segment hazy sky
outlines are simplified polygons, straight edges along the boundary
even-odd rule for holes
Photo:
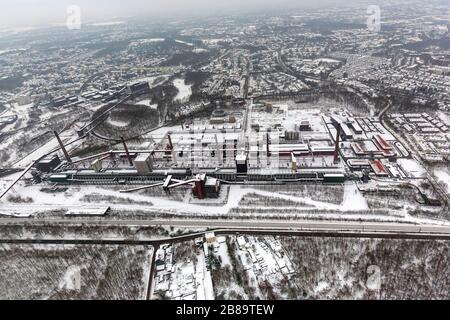
[[[0,0],[0,28],[11,27],[25,27],[38,25],[59,24],[66,22],[66,10],[69,5],[78,5],[81,9],[82,21],[105,20],[117,17],[137,16],[158,17],[165,18],[206,14],[215,14],[245,11],[287,8],[334,3],[345,0]]]

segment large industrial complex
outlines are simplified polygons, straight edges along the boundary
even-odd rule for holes
[[[353,116],[346,108],[329,108],[324,114],[320,108],[290,101],[249,101],[244,105],[232,105],[222,107],[219,100],[210,117],[198,118],[170,128],[162,135],[150,135],[149,139],[138,145],[132,141],[128,143],[122,138],[112,150],[82,158],[70,156],[58,133],[54,133],[59,143],[59,151],[46,156],[32,165],[30,172],[36,182],[48,184],[79,185],[119,185],[122,193],[130,193],[152,188],[160,188],[166,192],[178,187],[191,186],[194,196],[200,199],[219,197],[222,184],[233,184],[264,183],[269,184],[310,183],[341,184],[347,181],[367,183],[373,179],[399,179],[420,178],[421,176],[413,176],[403,164],[411,158],[410,152],[383,124],[378,117]],[[424,194],[419,190],[429,203],[440,205],[440,201]]]
[[[444,0],[395,0],[332,5],[330,0],[304,4],[299,1],[129,1],[125,4],[88,1],[105,15],[121,8],[113,17],[97,17],[84,6],[65,8],[61,1],[49,0],[61,14],[44,14],[49,20],[68,14],[67,29],[62,21],[52,21],[48,27],[4,28],[0,18],[0,299],[49,299],[236,300],[240,301],[326,299],[449,299],[450,242],[450,7]],[[207,309],[191,309],[185,304],[177,315]],[[8,11],[8,5],[1,4],[0,16]],[[146,9],[158,16],[147,19]],[[166,16],[157,8],[168,7]],[[163,314],[176,314],[170,307]],[[17,8],[25,14],[27,5]]]

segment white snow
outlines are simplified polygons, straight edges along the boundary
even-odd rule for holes
[[[443,170],[435,170],[434,173],[438,180],[446,184],[447,186],[447,192],[450,193],[450,175],[447,171]]]
[[[107,122],[110,124],[117,127],[126,127],[131,123],[129,122],[117,120],[112,120],[110,117],[109,119],[108,117]]]
[[[149,99],[146,99],[136,102],[137,105],[144,105],[149,107],[153,109],[157,109],[158,105],[156,104],[151,104],[151,100]]]
[[[355,183],[347,183],[345,184],[344,193],[344,197],[342,205],[343,209],[348,211],[357,210],[368,210],[369,208],[366,200],[360,192],[357,187]]]
[[[205,261],[205,257],[203,251],[202,251],[197,260],[196,270],[197,270],[196,276],[197,288],[197,300],[214,300],[214,293],[212,280],[210,271],[207,270]]]
[[[442,111],[439,111],[438,114],[439,117],[442,121],[444,123],[447,125],[449,125],[450,123],[450,116],[449,114]]]
[[[170,200],[164,197],[154,197],[133,193],[124,195],[113,190],[109,190],[92,186],[86,186],[80,189],[74,189],[70,194],[56,193],[51,194],[40,191],[41,186],[30,186],[26,187],[20,184],[13,189],[23,197],[29,197],[33,198],[35,202],[27,207],[36,211],[41,211],[61,207],[68,208],[72,207],[77,208],[83,207],[80,203],[82,197],[87,194],[100,193],[106,196],[125,197],[137,201],[145,201],[153,203],[152,210],[159,210],[169,212],[187,213],[201,215],[212,215],[227,214],[231,209],[239,207],[239,203],[244,195],[251,194],[256,194],[261,196],[274,197],[301,203],[312,206],[319,210],[332,210],[344,212],[349,212],[366,208],[362,199],[360,197],[356,206],[347,204],[339,205],[317,201],[307,198],[293,196],[258,190],[241,186],[231,186],[228,201],[225,205],[212,205],[204,206],[200,204],[194,204]],[[141,205],[121,205],[115,204],[110,207],[128,209],[143,209]],[[355,193],[353,187],[349,192],[350,196]]]
[[[316,294],[321,292],[329,288],[329,284],[326,282],[324,281],[320,281],[322,282],[319,282],[317,286],[314,290],[314,291]]]
[[[78,266],[71,266],[67,269],[66,273],[60,283],[59,286],[60,289],[65,289],[71,291],[79,291],[81,288],[81,268]]]
[[[16,168],[24,168],[42,156],[54,150],[59,147],[58,141],[54,138],[44,145],[31,153],[27,156],[21,160],[17,162],[14,166]],[[60,134],[60,137],[63,142],[66,143],[73,140],[77,138],[76,131],[67,131]],[[70,147],[69,150],[70,153]]]
[[[326,58],[320,58],[315,61],[321,62],[332,63],[339,63],[339,61],[334,59]]]
[[[226,242],[223,242],[218,244],[218,250],[217,255],[221,257],[222,265],[223,267],[228,265],[231,269],[232,267],[232,266],[230,258],[228,254],[228,250]]]
[[[231,40],[224,38],[219,38],[217,39],[202,39],[202,42],[207,45],[217,45],[218,43],[223,41],[224,42],[230,42]]]
[[[153,38],[149,39],[145,39],[141,41],[146,42],[150,42],[148,43],[157,42],[161,42],[165,41],[165,38]]]
[[[147,39],[142,39],[135,41],[134,41],[129,45],[132,46],[136,46],[141,44],[152,43],[164,42],[165,40],[165,38],[151,38]]]
[[[126,21],[108,21],[106,22],[99,22],[91,24],[89,25],[94,26],[108,26],[119,25],[126,24]]]
[[[151,77],[144,77],[135,79],[129,82],[130,85],[142,82],[148,82],[151,88],[153,84],[158,77],[154,76],[149,76]]]
[[[426,171],[416,160],[410,159],[400,159],[396,161],[405,173],[407,173],[410,177],[415,178],[421,178],[425,176],[426,175]]]
[[[192,85],[188,85],[186,84],[184,79],[175,79],[173,82],[174,85],[178,90],[179,91],[177,95],[174,99],[174,101],[186,101],[192,94]]]
[[[190,46],[194,46],[194,44],[190,43],[180,40],[174,40],[178,43],[183,44]]]

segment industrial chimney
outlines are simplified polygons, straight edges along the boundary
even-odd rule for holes
[[[336,130],[337,128],[337,132],[335,142],[336,143],[335,146],[334,162],[335,164],[339,163],[339,158],[340,148],[339,146],[340,142],[341,128],[341,124],[338,124]]]
[[[72,163],[72,161],[64,145],[57,132],[55,130],[54,133],[56,137],[62,151],[64,155],[66,160],[68,163]]]
[[[129,161],[130,166],[133,166],[133,162],[127,146],[124,138],[122,137],[121,136],[121,140],[123,144],[126,154],[127,157]]]

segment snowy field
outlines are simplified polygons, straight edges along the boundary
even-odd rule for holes
[[[422,178],[426,176],[426,171],[416,160],[412,159],[398,159],[397,162],[401,168],[409,177],[414,178]]]
[[[156,196],[150,196],[140,193],[121,194],[116,190],[111,190],[104,188],[94,186],[70,187],[70,190],[64,193],[49,193],[41,191],[42,186],[26,186],[19,184],[14,190],[13,194],[19,194],[24,198],[29,197],[34,200],[30,207],[40,207],[44,208],[72,206],[81,206],[82,200],[86,195],[95,194],[101,194],[104,196],[111,196],[147,204],[145,206],[136,204],[112,205],[112,207],[134,209],[132,208],[141,209],[148,207],[148,203],[153,203],[152,210],[171,211],[182,213],[187,213],[201,215],[223,215],[228,213],[233,209],[239,207],[242,198],[250,194],[259,196],[284,200],[299,204],[299,206],[304,205],[320,210],[329,210],[345,212],[359,211],[368,209],[367,204],[362,196],[359,192],[354,184],[348,184],[345,188],[344,202],[341,204],[334,204],[326,202],[313,200],[307,197],[300,197],[255,189],[250,186],[231,186],[226,204],[215,205],[211,202],[204,205],[198,203],[190,203],[191,194],[190,190],[186,189],[187,198],[186,196],[183,202],[171,200],[163,194]],[[0,180],[0,187],[4,187],[13,179],[14,174],[7,179]]]
[[[59,146],[57,139],[53,137],[49,142],[45,144],[41,147],[35,150],[25,157],[17,162],[13,167],[20,168],[24,168],[30,164],[34,161],[56,149],[60,147]],[[69,130],[60,134],[61,140],[65,143],[72,141],[78,138],[77,133],[73,130]],[[67,147],[69,152],[75,146],[73,145]]]
[[[49,192],[40,185],[27,185],[22,181],[13,188],[8,196],[1,200],[1,213],[9,215],[27,214],[34,215],[51,211],[75,211],[92,210],[93,206],[108,206],[119,212],[145,212],[151,215],[157,212],[161,214],[183,214],[195,217],[205,217],[232,216],[244,218],[264,217],[269,218],[297,218],[327,220],[361,220],[400,222],[409,222],[438,223],[433,220],[422,218],[412,217],[407,213],[415,207],[404,205],[390,209],[385,206],[373,209],[369,208],[367,201],[354,183],[348,182],[343,187],[342,196],[333,197],[332,202],[326,201],[324,197],[311,196],[306,193],[297,193],[282,191],[277,191],[276,187],[262,189],[257,186],[248,186],[232,185],[222,189],[223,195],[216,200],[212,199],[200,202],[194,199],[190,187],[178,189],[168,195],[156,189],[134,193],[120,193],[121,187],[81,186],[68,186],[64,192]],[[4,190],[18,174],[0,178],[0,189]],[[90,199],[92,195],[102,195],[94,200]]]
[[[108,117],[107,122],[108,123],[113,126],[118,127],[126,127],[130,125],[131,121],[124,121],[116,120],[112,120],[111,117]]]
[[[179,101],[183,102],[188,100],[192,94],[192,85],[188,85],[186,84],[184,79],[175,79],[173,82],[174,85],[178,90],[179,91],[177,95],[174,99],[174,101]]]
[[[355,183],[346,183],[345,185],[344,200],[342,204],[342,206],[344,209],[349,211],[354,210],[368,210],[369,208],[366,200],[358,189]]]
[[[175,40],[175,42],[182,44],[184,44],[190,46],[194,46],[194,44],[180,40]]]
[[[153,109],[157,109],[158,105],[156,104],[151,104],[151,100],[149,99],[146,99],[136,102],[137,105],[144,105],[149,107]]]
[[[445,184],[446,184],[447,190],[447,191],[450,195],[450,177],[449,170],[441,169],[439,169],[434,171],[435,175],[439,181]]]

